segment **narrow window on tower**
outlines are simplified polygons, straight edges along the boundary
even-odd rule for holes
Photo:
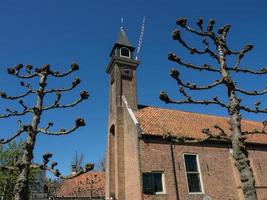
[[[189,193],[202,193],[203,191],[201,183],[200,168],[199,170],[198,158],[196,154],[184,154],[185,167],[187,179],[187,181]]]

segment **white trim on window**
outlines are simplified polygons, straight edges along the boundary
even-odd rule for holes
[[[165,180],[165,176],[164,172],[160,171],[154,171],[151,173],[161,173],[162,177],[161,175],[162,186],[162,190],[164,191],[160,192],[157,192],[155,193],[156,195],[161,194],[166,194],[166,187]]]
[[[128,48],[124,47],[121,47],[120,50],[120,57],[131,58],[131,52]],[[129,56],[126,56],[122,55],[121,51],[122,53],[122,49],[124,49],[128,50]]]
[[[187,188],[188,194],[202,194],[206,193],[204,192],[204,188],[202,179],[201,168],[199,162],[199,158],[198,154],[194,153],[183,153],[184,167],[186,179],[187,184]],[[185,160],[185,155],[195,155],[196,157],[197,164],[199,177],[200,183],[201,192],[189,192],[189,188],[187,174]]]

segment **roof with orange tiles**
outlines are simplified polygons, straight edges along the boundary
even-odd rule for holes
[[[104,197],[105,195],[104,191],[105,189],[105,173],[103,172],[88,172],[86,173],[71,179],[64,180],[57,192],[57,197]]]
[[[206,136],[202,131],[203,128],[209,128],[212,133],[218,134],[220,132],[214,128],[214,125],[217,125],[224,129],[228,136],[230,135],[230,131],[228,122],[228,118],[211,115],[181,111],[179,110],[164,109],[160,108],[147,106],[142,108],[135,112],[136,117],[141,127],[143,134],[148,135],[161,136],[167,133],[169,133],[174,136],[180,136],[197,139],[202,139],[206,137]],[[241,127],[243,131],[251,131],[254,129],[258,129],[262,128],[262,123],[254,121],[242,120]],[[247,142],[267,144],[267,135],[259,134],[247,135]]]

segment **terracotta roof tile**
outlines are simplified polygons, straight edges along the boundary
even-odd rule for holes
[[[228,119],[223,117],[202,114],[182,111],[176,110],[165,109],[147,106],[135,112],[137,119],[139,122],[144,133],[143,134],[153,135],[160,136],[166,133],[170,133],[176,136],[182,136],[199,139],[200,139],[206,136],[202,132],[202,128],[208,128],[215,133],[219,132],[212,126],[218,125],[227,131],[228,136],[230,133]],[[244,120],[242,120],[242,130],[245,131],[252,130],[256,128],[260,129],[262,126],[260,122]],[[267,135],[254,134],[256,135],[249,135],[247,141],[255,143],[267,143]]]
[[[64,180],[57,192],[57,197],[91,197],[91,191],[93,197],[104,197],[105,179],[105,173],[103,172],[88,172],[77,177],[70,179]],[[90,182],[95,180],[95,183]]]

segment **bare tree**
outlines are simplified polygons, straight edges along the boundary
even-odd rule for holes
[[[0,118],[7,118],[23,116],[27,114],[32,114],[32,122],[24,125],[20,119],[18,122],[19,129],[9,139],[0,139],[0,144],[5,144],[24,134],[27,136],[23,149],[23,153],[22,158],[17,160],[14,167],[0,166],[0,170],[14,170],[18,173],[18,177],[16,183],[14,191],[15,195],[15,200],[27,200],[29,197],[29,173],[31,168],[39,168],[43,170],[48,170],[58,177],[63,178],[69,178],[61,175],[58,169],[54,169],[58,163],[54,162],[48,165],[52,155],[50,152],[43,155],[43,163],[39,164],[33,163],[33,152],[38,134],[42,134],[55,136],[66,135],[71,133],[83,126],[85,126],[85,121],[81,118],[76,119],[73,127],[67,130],[62,128],[58,131],[50,131],[50,129],[53,125],[53,122],[49,122],[43,129],[39,127],[42,117],[41,119],[43,113],[54,109],[63,109],[73,107],[85,100],[88,99],[89,95],[87,91],[81,91],[79,98],[68,104],[61,104],[61,94],[72,90],[78,86],[81,81],[78,77],[73,81],[69,87],[65,88],[46,89],[48,77],[61,78],[66,77],[75,71],[79,70],[79,66],[77,64],[73,63],[68,71],[61,73],[60,72],[51,70],[50,65],[45,65],[39,68],[34,68],[30,65],[24,66],[20,64],[7,70],[9,74],[23,80],[20,85],[26,89],[25,93],[15,96],[11,96],[4,92],[1,92],[0,95],[3,99],[17,101],[21,106],[21,111],[17,110],[6,109],[7,113],[0,115]],[[36,105],[32,107],[28,106],[23,100],[30,95],[34,95],[36,98]],[[24,80],[29,80],[39,78],[39,85],[37,89],[35,89],[28,83],[24,82]],[[51,94],[55,94],[55,101],[50,105],[44,105],[44,100]],[[87,164],[84,169],[75,175],[76,177],[82,173],[92,170],[93,166],[92,164]]]
[[[257,96],[267,93],[267,89],[260,91],[249,91],[239,88],[231,75],[233,73],[244,73],[254,75],[260,75],[267,74],[267,68],[263,68],[257,71],[249,69],[241,68],[240,63],[242,59],[253,47],[253,45],[248,44],[238,51],[231,50],[227,44],[227,35],[230,29],[230,25],[225,25],[218,29],[217,33],[213,30],[215,22],[213,19],[209,21],[206,28],[203,27],[203,21],[200,17],[197,21],[197,28],[195,29],[188,25],[186,18],[179,18],[176,22],[178,26],[186,32],[189,32],[201,38],[204,48],[201,50],[191,46],[182,38],[180,30],[177,29],[173,31],[172,35],[173,39],[177,41],[192,54],[207,55],[214,59],[218,66],[213,66],[209,64],[195,65],[187,62],[173,53],[168,54],[168,59],[186,68],[202,72],[211,72],[220,77],[212,83],[204,86],[199,86],[194,83],[187,83],[182,80],[177,69],[172,69],[170,73],[171,77],[175,79],[180,88],[179,91],[183,98],[182,100],[174,100],[169,97],[166,92],[162,91],[159,98],[166,103],[183,104],[217,105],[228,110],[229,122],[231,133],[230,137],[226,134],[228,130],[224,130],[219,126],[214,124],[214,128],[218,130],[219,134],[212,133],[210,129],[206,128],[203,129],[203,133],[206,134],[206,138],[202,140],[196,140],[188,138],[176,138],[176,141],[195,142],[200,142],[215,138],[228,141],[232,144],[233,152],[233,157],[235,161],[235,165],[239,172],[242,190],[246,200],[256,200],[257,196],[255,186],[255,181],[248,157],[248,152],[246,148],[246,136],[252,134],[266,134],[265,128],[267,124],[266,120],[263,122],[263,126],[261,130],[254,130],[250,132],[242,132],[241,127],[241,120],[242,118],[240,112],[243,111],[254,113],[267,113],[267,109],[260,109],[260,102],[256,102],[254,108],[250,108],[241,104],[241,100],[238,96],[238,94],[242,94],[250,96]],[[208,90],[216,87],[220,85],[225,86],[228,98],[227,102],[223,102],[219,97],[215,96],[214,98],[201,100],[195,99],[188,94],[188,90],[195,91],[199,91]],[[229,66],[229,56],[234,56],[236,60],[233,66]]]
[[[105,172],[106,168],[106,160],[105,156],[102,156],[102,158],[101,156],[96,164],[96,170],[98,171]]]
[[[72,172],[73,172],[77,173],[82,167],[82,165],[84,161],[84,155],[83,153],[77,154],[79,153],[75,152],[75,157],[74,155],[73,160],[71,164],[71,168]]]

